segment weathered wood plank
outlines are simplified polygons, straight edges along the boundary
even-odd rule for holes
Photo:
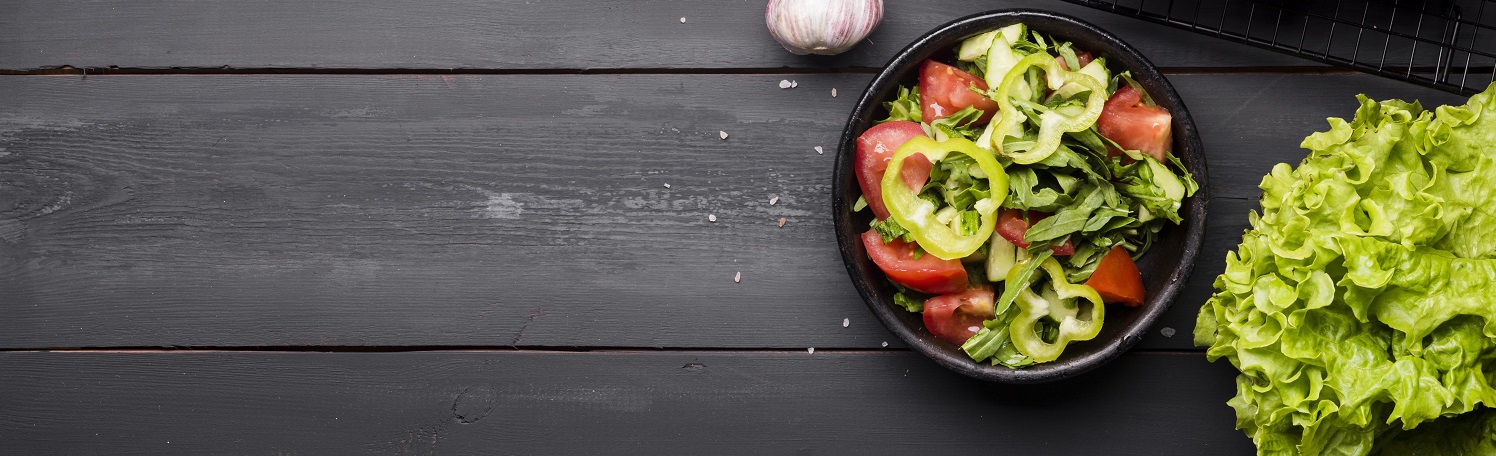
[[[143,346],[539,346],[871,348],[891,339],[852,291],[831,236],[828,202],[834,143],[864,75],[797,76],[798,89],[778,90],[779,76],[723,75],[463,76],[260,76],[0,77],[0,214],[0,348]],[[1213,187],[1212,235],[1186,293],[1142,347],[1189,348],[1188,331],[1227,250],[1235,246],[1261,177],[1278,161],[1298,162],[1297,142],[1331,115],[1350,116],[1355,93],[1443,95],[1368,76],[1173,75],[1204,135]]]
[[[1234,369],[1223,363],[1209,364],[1198,354],[1132,354],[1085,376],[1058,384],[997,388],[960,377],[910,352],[798,353],[686,352],[606,353],[314,353],[234,352],[186,353],[0,353],[0,454],[315,454],[338,453],[401,454],[789,454],[938,453],[1155,455],[1160,454],[1252,455],[1251,442],[1233,426],[1233,411],[1224,403],[1234,392]]]
[[[1429,110],[1441,104],[1465,104],[1465,97],[1392,80],[1364,75],[1317,75],[1255,74],[1251,75],[1170,76],[1170,80],[1185,101],[1198,127],[1207,152],[1213,197],[1258,198],[1260,180],[1278,163],[1298,164],[1308,152],[1298,146],[1308,134],[1329,129],[1326,117],[1351,119],[1359,105],[1355,95],[1364,94],[1378,100],[1393,98],[1420,100]]]
[[[867,43],[837,58],[794,57],[771,40],[763,20],[764,1],[716,1],[542,2],[455,0],[421,2],[309,1],[157,0],[143,1],[87,0],[63,2],[25,0],[8,2],[0,19],[0,70],[22,70],[69,65],[82,68],[311,68],[493,69],[878,67],[920,34],[952,19],[987,10],[1020,7],[1052,9],[1090,20],[1133,43],[1160,66],[1320,66],[1312,62],[1060,2],[1037,0],[887,2],[885,20]]]

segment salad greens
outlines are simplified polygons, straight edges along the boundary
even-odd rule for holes
[[[941,87],[900,87],[895,98],[883,104],[889,116],[879,122],[918,122],[925,135],[908,140],[894,152],[877,182],[889,216],[870,225],[884,243],[914,243],[913,260],[926,255],[964,262],[972,288],[1000,286],[994,310],[961,347],[974,359],[1017,368],[1056,359],[1068,342],[1094,338],[1101,328],[1105,305],[1097,290],[1085,285],[1105,255],[1120,246],[1122,258],[1142,256],[1165,224],[1179,224],[1182,201],[1199,190],[1191,175],[1163,144],[1162,158],[1122,146],[1098,132],[1098,119],[1119,87],[1139,91],[1146,108],[1163,113],[1163,141],[1168,141],[1168,114],[1152,102],[1127,72],[1113,74],[1102,59],[1017,24],[967,39],[956,48],[957,68],[977,83],[967,87],[989,103],[988,113],[971,103],[951,107],[944,116],[930,114],[931,94],[945,94]],[[922,155],[932,164],[924,187],[911,189],[902,176],[906,157]],[[933,298],[895,281],[900,290],[893,301],[910,312],[924,312]],[[1014,237],[1001,231],[999,213],[1015,218],[1021,228]],[[1135,302],[1141,303],[1143,292],[1138,285]],[[860,198],[856,208],[869,206]]]
[[[972,193],[990,194],[992,189],[1004,194],[1007,186],[1006,176],[992,154],[961,138],[951,138],[941,142],[925,137],[916,137],[909,140],[893,155],[881,183],[884,199],[890,213],[890,220],[898,222],[925,251],[943,259],[958,259],[971,255],[987,243],[995,227],[997,203],[988,195],[978,199]],[[989,188],[970,186],[959,189],[946,188],[945,184],[957,178],[948,171],[946,181],[937,183],[949,209],[936,211],[937,203],[920,197],[903,182],[901,171],[906,158],[919,153],[934,162],[953,152],[964,156],[963,163],[969,161],[979,165],[973,169],[968,163],[958,169],[963,174],[985,176]],[[951,169],[946,163],[942,163],[941,169]]]
[[[1416,103],[1371,100],[1362,95],[1353,121],[1329,118],[1330,130],[1309,135],[1301,145],[1312,152],[1296,169],[1280,163],[1262,181],[1262,212],[1249,214],[1251,225],[1237,250],[1227,254],[1225,272],[1215,280],[1216,293],[1201,310],[1194,335],[1211,360],[1225,358],[1240,370],[1237,395],[1227,403],[1237,410],[1237,422],[1264,455],[1491,454],[1496,451],[1496,416],[1488,408],[1496,403],[1496,222],[1496,88],[1495,83],[1462,106],[1442,106],[1429,112]]]

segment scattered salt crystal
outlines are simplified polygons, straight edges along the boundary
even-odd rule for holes
[[[836,88],[832,88],[831,91],[831,96],[833,97],[837,97],[837,90]]]
[[[672,187],[671,186],[669,183],[665,183],[664,182],[663,187],[668,189]]]
[[[781,217],[778,221],[778,226],[782,228],[785,224],[787,220],[786,219],[786,218]]]
[[[822,146],[815,146],[814,149],[818,154],[824,154],[824,150]]]
[[[807,349],[808,353],[812,354],[815,352],[815,348],[813,347],[811,347]]]
[[[791,81],[791,87],[798,87],[798,82],[796,81]]]
[[[779,88],[783,89],[787,89],[791,87],[792,87],[792,85],[791,81],[787,80],[781,80],[779,84]]]
[[[883,347],[887,347],[889,345],[888,342],[885,341],[881,343],[882,348]]]
[[[842,323],[843,327],[849,327],[850,322],[849,318],[844,318],[844,319]]]
[[[1176,332],[1174,328],[1168,327],[1163,327],[1160,332],[1163,336],[1170,338],[1174,336]]]
[[[719,135],[721,139],[726,140],[729,136],[727,132],[723,131],[719,131]]]
[[[711,222],[715,222],[717,221],[717,217],[713,214],[709,214],[708,219]]]
[[[734,278],[734,282],[736,283],[740,283],[742,275],[740,271],[739,271],[735,274]]]
[[[680,23],[686,23],[686,19],[685,17],[681,17],[679,20]]]
[[[775,196],[769,200],[769,204],[771,205],[775,205],[779,199],[779,197]]]

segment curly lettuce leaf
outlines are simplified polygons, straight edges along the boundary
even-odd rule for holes
[[[1362,95],[1354,120],[1330,119],[1330,130],[1309,135],[1301,145],[1312,152],[1297,168],[1280,163],[1262,181],[1262,212],[1249,214],[1250,227],[1236,251],[1227,254],[1225,272],[1214,281],[1216,292],[1200,311],[1194,336],[1211,360],[1225,358],[1240,370],[1237,395],[1227,403],[1237,411],[1237,425],[1256,442],[1259,454],[1354,455],[1381,454],[1462,454],[1436,448],[1490,454],[1496,429],[1485,407],[1496,404],[1496,226],[1496,95],[1496,83],[1461,107],[1442,106],[1430,112],[1415,103],[1370,100]],[[1450,418],[1475,411],[1473,418]]]

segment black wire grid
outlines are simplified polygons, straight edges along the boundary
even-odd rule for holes
[[[1484,90],[1496,77],[1496,0],[1131,0],[1065,0],[1069,2],[1318,61],[1466,95]]]

